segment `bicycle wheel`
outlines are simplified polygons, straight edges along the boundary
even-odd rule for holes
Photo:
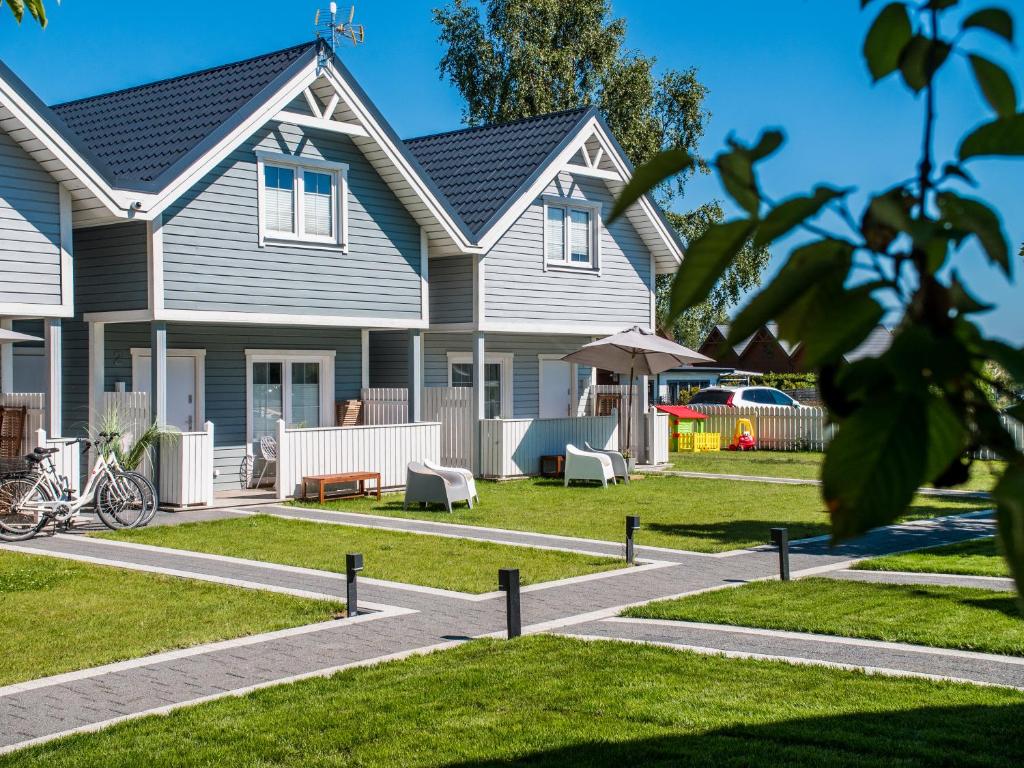
[[[155,516],[158,509],[158,494],[155,485],[144,475],[135,471],[126,471],[121,474],[129,476],[137,480],[143,487],[145,494],[146,512],[136,527],[143,527],[149,524]]]
[[[247,454],[243,458],[240,464],[239,471],[239,482],[241,490],[247,490],[251,488],[254,478],[255,457],[251,454]]]
[[[33,482],[26,478],[9,478],[0,482],[0,541],[19,541],[32,538],[44,527],[49,518],[42,514],[39,504],[45,500],[40,489],[36,488]]]
[[[95,491],[95,508],[98,516],[105,525],[114,530],[137,527],[148,513],[145,488],[139,480],[126,474],[119,474],[102,479]]]

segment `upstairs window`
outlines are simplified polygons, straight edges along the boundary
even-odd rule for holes
[[[554,268],[597,269],[600,216],[600,206],[583,201],[553,198],[545,200],[544,213],[545,228],[544,237],[545,269]]]
[[[260,213],[259,214],[260,244],[295,241],[316,246],[345,247],[347,240],[346,165],[286,155],[272,155],[268,153],[258,153]]]

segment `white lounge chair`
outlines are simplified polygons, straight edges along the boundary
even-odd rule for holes
[[[452,504],[458,501],[466,501],[472,510],[473,503],[469,487],[462,475],[454,472],[437,472],[417,462],[410,462],[407,467],[407,477],[403,509],[407,509],[409,504],[418,502],[423,506],[432,503],[443,504],[449,513],[452,512]]]
[[[588,452],[604,454],[611,459],[616,477],[621,477],[627,485],[630,481],[628,467],[628,463],[622,453],[616,450],[604,449],[596,449],[591,446],[588,441],[583,444]]]
[[[609,480],[615,485],[616,481],[615,474],[611,458],[602,453],[584,451],[569,443],[566,447],[566,457],[564,471],[564,485],[568,487],[570,480],[586,480],[599,482],[606,488]]]
[[[476,489],[474,476],[471,470],[459,467],[447,467],[428,460],[423,460],[423,465],[439,474],[452,473],[459,475],[464,479],[469,489],[471,497],[475,502],[479,503],[479,496]]]

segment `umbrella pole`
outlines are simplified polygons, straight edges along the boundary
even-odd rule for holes
[[[626,448],[632,457],[631,442],[632,410],[633,386],[634,373],[635,367],[631,362],[631,367],[629,381],[628,385],[629,387],[627,395],[627,411]]]

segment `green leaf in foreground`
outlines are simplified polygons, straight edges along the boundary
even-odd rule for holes
[[[685,258],[674,279],[670,307],[670,315],[672,319],[688,308],[702,301],[749,238],[755,227],[754,221],[740,219],[710,226],[702,236],[688,245]]]
[[[1024,114],[1018,114],[1011,117],[1000,118],[980,126],[965,138],[958,149],[958,158],[964,160],[978,156],[1024,156]]]
[[[925,404],[918,396],[894,394],[890,399],[870,402],[844,421],[827,451],[822,472],[823,495],[832,519],[833,538],[839,541],[860,534],[874,527],[891,523],[912,501],[915,491],[924,478],[926,467],[928,420]]]
[[[910,41],[912,34],[911,22],[904,4],[894,2],[886,6],[875,20],[866,36],[863,48],[863,54],[872,77],[877,81],[898,69],[901,52]]]
[[[765,216],[754,239],[754,248],[762,248],[786,234],[806,220],[814,216],[829,202],[844,195],[845,191],[823,185],[815,188],[810,196],[795,196],[780,203]]]
[[[925,88],[948,57],[951,50],[950,45],[940,40],[933,40],[922,35],[915,35],[903,50],[900,57],[899,66],[905,82],[913,91],[918,92]]]
[[[985,99],[1001,118],[1011,117],[1016,113],[1017,99],[1015,87],[1011,79],[1004,69],[991,61],[976,54],[970,54],[969,58],[974,76]]]
[[[984,29],[1001,37],[1012,44],[1014,35],[1014,25],[1012,16],[1002,8],[985,8],[971,14],[962,22],[962,29]]]
[[[662,152],[634,171],[632,177],[618,197],[609,217],[609,223],[613,222],[641,197],[657,187],[662,181],[695,165],[695,159],[687,152],[680,149],[671,149]]]
[[[839,363],[843,355],[860,344],[884,317],[884,309],[870,296],[875,286],[867,285],[847,290],[842,286],[843,275],[836,275],[820,282],[778,317],[780,335],[793,343],[801,343],[804,364],[811,367]]]
[[[979,240],[989,260],[1000,267],[1007,276],[1011,274],[1008,242],[997,213],[980,201],[970,198],[960,196],[952,192],[946,191],[938,194],[937,201],[939,208],[947,222],[957,229],[973,233]]]
[[[993,497],[997,503],[998,525],[1000,540],[1019,592],[1024,593],[1024,467],[1019,460],[1009,466],[993,491]]]

